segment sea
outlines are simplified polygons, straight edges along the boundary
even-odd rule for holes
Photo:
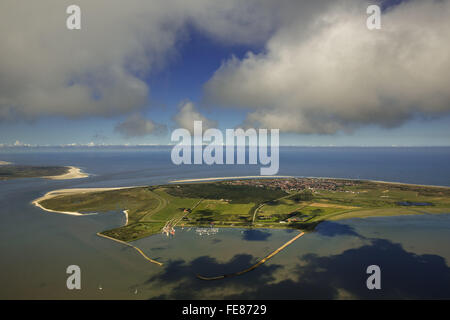
[[[321,223],[316,230],[303,236],[261,266],[243,275],[212,281],[200,280],[197,275],[212,277],[237,272],[249,267],[293,237],[298,231],[292,230],[219,228],[210,232],[193,228],[177,228],[174,236],[154,235],[131,243],[150,257],[164,263],[162,267],[148,262],[132,248],[97,236],[97,232],[124,225],[125,217],[122,212],[110,212],[86,216],[73,216],[43,211],[30,203],[51,190],[66,188],[113,187],[165,184],[173,180],[219,177],[259,175],[260,165],[173,165],[170,156],[171,148],[166,146],[124,147],[34,147],[0,148],[0,160],[26,165],[49,165],[78,166],[91,175],[87,179],[53,180],[34,178],[0,181],[0,299],[433,299],[450,299],[450,214],[408,215],[345,220]],[[450,147],[281,147],[279,175],[306,177],[327,177],[376,180],[428,185],[450,186]],[[81,271],[81,289],[67,289],[67,268],[72,265],[79,266]],[[368,289],[368,268],[372,264],[380,268],[381,289]]]

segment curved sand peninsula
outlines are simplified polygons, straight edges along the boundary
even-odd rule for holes
[[[47,212],[51,212],[64,214],[80,216],[93,215],[98,213],[82,214],[84,213],[65,211],[60,211],[49,209],[44,207],[39,203],[45,200],[51,199],[57,196],[64,195],[78,194],[98,192],[104,191],[117,190],[121,189],[136,188],[132,186],[133,187],[127,187],[105,188],[83,188],[61,189],[48,192],[43,196],[39,198],[32,201],[32,204]],[[128,222],[128,214],[125,209],[124,213],[126,216],[126,225]]]
[[[76,179],[85,178],[89,176],[89,174],[83,172],[80,168],[72,166],[68,166],[69,170],[67,173],[61,175],[51,176],[45,176],[41,178],[44,178],[54,180],[61,180]]]
[[[36,206],[45,211],[71,215],[80,216],[94,215],[98,213],[83,214],[78,212],[62,211],[53,210],[46,208],[40,204],[40,202],[49,199],[62,195],[66,195],[98,192],[125,189],[136,188],[136,186],[132,186],[130,187],[102,188],[84,188],[62,189],[51,191],[47,193],[43,196],[33,201],[32,204]],[[162,266],[162,263],[148,257],[141,249],[126,242],[108,236],[100,233],[95,233],[99,236],[125,245],[134,249],[143,257],[148,261],[157,265]],[[123,212],[126,220],[124,226],[128,225],[128,214],[129,210],[124,210]]]

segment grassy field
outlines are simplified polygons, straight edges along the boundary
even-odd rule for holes
[[[0,165],[0,180],[6,180],[18,178],[33,178],[49,176],[55,176],[64,174],[68,172],[68,167],[52,166],[33,166],[11,165]]]
[[[121,189],[117,190],[67,195],[61,195],[41,202],[41,205],[47,208],[51,208],[58,211],[66,211],[84,213],[100,212],[119,211],[128,210],[128,223],[131,224],[137,222],[142,218],[159,207],[161,202],[148,187],[143,188]]]
[[[197,183],[144,187],[97,192],[61,195],[39,203],[46,208],[58,211],[69,211],[83,213],[117,211],[128,210],[128,225],[101,232],[107,236],[124,241],[131,241],[161,232],[164,226],[201,226],[275,228],[294,228],[312,231],[316,225],[322,221],[379,216],[437,213],[450,213],[450,189],[446,188],[380,183],[364,181],[350,186],[341,187],[336,190],[284,191],[279,188],[262,187],[257,184],[251,185],[232,185],[222,182]]]

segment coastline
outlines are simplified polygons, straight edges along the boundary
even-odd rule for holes
[[[77,212],[61,211],[53,210],[46,208],[40,204],[41,201],[48,200],[60,195],[64,195],[77,194],[107,191],[114,190],[127,189],[134,188],[137,186],[133,186],[129,187],[123,187],[101,188],[84,188],[62,189],[54,190],[46,193],[45,195],[32,201],[31,204],[45,211],[70,215],[78,216],[82,216],[95,215],[99,213],[89,213],[85,214]],[[126,221],[125,225],[129,224],[128,223],[128,210],[123,211],[126,217]]]
[[[103,188],[85,188],[63,189],[56,190],[48,192],[43,196],[31,202],[35,206],[45,211],[76,216],[83,216],[96,215],[99,213],[92,213],[84,214],[77,212],[59,211],[48,209],[42,206],[39,201],[41,201],[55,197],[59,195],[66,194],[76,194],[80,192],[83,193],[88,193],[102,191],[117,190],[124,189],[137,188],[134,186],[129,187]],[[148,257],[141,249],[129,243],[110,237],[99,232],[97,232],[96,235],[125,245],[134,249],[143,257],[148,261],[159,266],[163,266],[163,263],[157,261]],[[128,226],[128,210],[123,210],[122,212],[125,216],[125,223],[123,226]]]
[[[61,195],[80,194],[85,193],[100,192],[114,190],[138,188],[147,186],[128,186],[126,187],[83,188],[59,189],[47,192],[45,195],[32,201],[31,204],[45,211],[50,212],[79,216],[93,215],[99,213],[89,213],[85,214],[78,212],[59,211],[48,209],[41,205],[40,202]],[[404,183],[400,182],[394,182],[373,180],[359,179],[338,178],[324,177],[310,177],[278,176],[235,176],[231,177],[220,177],[204,178],[192,179],[174,180],[167,182],[170,183],[199,182],[205,181],[206,182],[226,180],[246,179],[269,178],[279,179],[280,178],[303,178],[324,179],[347,180],[356,180],[377,183],[399,185],[440,188],[450,188],[447,186],[425,185]],[[128,209],[123,211],[126,221],[124,225],[125,227],[128,223]]]
[[[411,186],[426,187],[443,188],[450,188],[450,186],[429,185],[417,184],[408,183],[398,182],[393,182],[377,180],[362,180],[372,182],[386,184],[404,185]]]
[[[0,161],[0,166],[5,165],[9,165],[13,163],[5,161],[4,161]]]
[[[192,182],[211,181],[228,180],[245,179],[249,179],[266,178],[271,179],[276,178],[274,179],[283,178],[296,178],[293,176],[235,176],[231,177],[221,177],[201,178],[192,179],[174,180],[168,182],[171,183],[177,183]]]
[[[366,218],[384,216],[398,216],[423,214],[444,213],[450,212],[450,203],[444,202],[441,207],[437,207],[435,212],[426,212],[421,209],[398,207],[384,207],[383,204],[371,207],[370,205],[344,206],[338,201],[340,194],[336,198],[331,196],[330,201],[334,199],[337,204],[332,203],[333,207],[347,210],[325,211],[323,216],[310,214],[315,207],[322,208],[329,207],[328,202],[325,203],[309,201],[302,208],[308,206],[312,206],[311,210],[306,212],[310,216],[307,220],[299,221],[302,223],[295,223],[287,225],[280,225],[288,222],[275,219],[266,223],[255,223],[256,210],[253,215],[253,222],[250,224],[243,224],[238,221],[233,220],[231,224],[224,223],[218,220],[213,223],[216,228],[255,228],[259,229],[259,227],[271,229],[300,229],[302,233],[305,232],[313,231],[318,224],[325,221],[341,220],[359,218]],[[60,189],[48,192],[43,196],[33,201],[32,204],[45,211],[75,216],[92,215],[98,214],[104,206],[98,207],[100,211],[94,213],[96,206],[79,206],[79,210],[71,206],[64,206],[65,201],[60,202],[58,197],[54,205],[50,202],[48,207],[63,210],[76,210],[90,212],[85,214],[80,212],[62,211],[46,208],[40,203],[46,200],[65,195],[82,195],[82,199],[89,199],[93,198],[92,193],[98,192],[100,201],[108,202],[111,198],[111,193],[99,194],[105,192],[112,190],[135,189],[138,194],[147,187],[143,186],[130,186],[127,187],[89,188]],[[132,223],[131,228],[122,229],[109,233],[106,231],[112,231],[113,229],[96,233],[98,236],[118,242],[133,248],[148,261],[159,265],[163,264],[150,258],[138,248],[128,243],[141,238],[160,232],[162,224],[155,227],[143,224],[137,224],[136,226]],[[242,176],[240,177],[225,177],[200,179],[182,180],[174,180],[177,181],[209,181],[231,179],[246,179],[257,178],[254,176]],[[184,214],[175,224],[176,218],[174,214],[171,218],[169,215],[160,221],[166,220],[166,225],[174,227],[187,214]],[[187,221],[188,227],[208,227],[206,223],[197,219]],[[128,226],[130,212],[127,206],[123,206],[121,211],[125,216],[125,221],[121,223],[121,227]],[[373,187],[379,190],[385,189],[382,185],[364,184],[360,185]],[[123,192],[125,195],[130,194],[135,194],[133,190]],[[165,184],[157,186],[168,188],[175,187]],[[436,190],[441,192],[448,196],[448,190]],[[134,211],[132,208],[131,215],[131,219],[134,223]],[[186,213],[185,205],[178,205]],[[284,178],[284,176],[273,176],[274,182],[276,178]],[[170,210],[175,212],[180,214],[175,207]],[[265,259],[261,260],[261,263],[270,258],[271,254]],[[281,247],[281,249],[272,253],[275,254],[285,247]],[[392,187],[400,183],[392,183]],[[159,211],[163,208],[158,205]],[[411,189],[404,188],[407,192]],[[432,193],[435,190],[427,190]],[[205,189],[209,186],[204,184]],[[388,185],[390,182],[383,182]],[[190,212],[198,205],[195,205]],[[210,280],[208,277],[203,280]],[[199,183],[197,186],[203,187]],[[372,198],[369,198],[371,204]],[[399,197],[404,194],[402,192]],[[197,204],[201,202],[201,198]],[[248,272],[244,270],[242,273]],[[211,280],[215,280],[214,276]],[[259,263],[254,266],[259,266]],[[241,274],[240,271],[237,275]],[[286,197],[284,196],[278,199]]]
[[[331,179],[338,180],[361,181],[388,184],[402,185],[424,187],[446,188],[450,188],[450,186],[433,185],[417,184],[403,182],[387,181],[379,180],[363,179],[347,178],[325,177],[303,176],[235,176],[231,177],[221,177],[199,178],[194,179],[172,180],[168,183],[180,183],[191,182],[214,181],[228,180],[251,179],[271,179],[294,178],[317,179]]]
[[[77,179],[89,177],[89,174],[83,172],[80,168],[72,166],[68,166],[67,168],[69,168],[68,172],[60,175],[52,176],[43,176],[42,178],[53,180],[62,180]]]

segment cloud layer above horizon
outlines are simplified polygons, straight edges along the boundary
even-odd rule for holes
[[[252,7],[256,1],[248,1],[244,7],[237,0],[223,1],[194,0],[189,2],[180,0],[132,0],[124,2],[119,0],[80,0],[75,3],[81,7],[81,30],[74,31],[66,29],[66,9],[73,1],[39,1],[5,0],[0,3],[0,120],[31,119],[49,115],[76,118],[91,116],[110,116],[133,113],[147,106],[151,90],[145,80],[147,76],[160,70],[176,55],[177,48],[186,35],[186,28],[190,26],[223,43],[252,43],[263,40],[271,25],[268,12],[260,11],[254,13],[243,9],[248,6]]]
[[[366,3],[359,1],[338,1],[325,7],[308,21],[300,20],[286,21],[266,43],[266,52],[258,54],[249,53],[243,60],[232,58],[226,61],[205,86],[208,102],[229,107],[242,107],[250,110],[244,125],[252,127],[279,128],[285,132],[331,134],[341,131],[350,131],[363,125],[376,125],[389,128],[397,126],[414,117],[437,117],[450,112],[450,1],[417,1],[404,2],[382,14],[382,29],[371,31],[366,28]]]
[[[407,1],[382,13],[382,30],[369,31],[366,27],[366,9],[369,2],[354,0],[328,0],[308,1],[286,0],[211,1],[205,0],[132,0],[125,2],[117,0],[77,1],[82,10],[82,30],[70,31],[65,28],[66,8],[72,1],[21,1],[5,0],[0,3],[0,121],[31,120],[47,116],[60,116],[72,119],[126,115],[126,119],[115,126],[115,131],[127,137],[141,136],[158,132],[161,125],[140,116],[149,105],[152,90],[147,80],[178,58],[179,48],[188,40],[190,30],[194,29],[222,45],[263,45],[263,52],[249,52],[243,59],[233,58],[226,60],[205,85],[205,102],[215,107],[242,108],[248,111],[244,126],[278,128],[286,132],[332,134],[368,125],[395,127],[414,117],[432,118],[449,113],[450,109],[450,18],[450,1]],[[203,119],[209,126],[218,124],[202,116],[191,102],[185,102],[172,118],[177,125],[189,128],[189,119]]]

